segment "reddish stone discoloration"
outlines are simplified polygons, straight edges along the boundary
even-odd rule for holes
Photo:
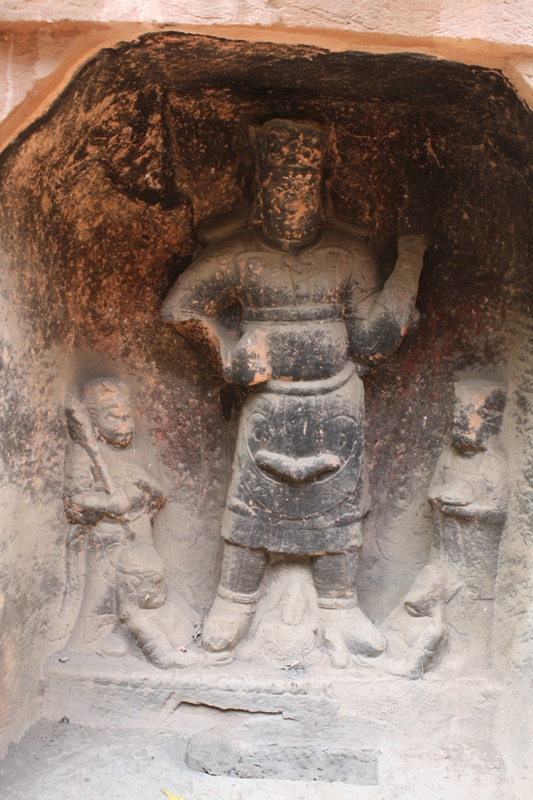
[[[253,375],[252,379],[248,385],[252,386],[269,379],[272,375],[272,371],[270,365],[270,354],[267,335],[264,331],[256,330],[252,335],[247,338],[244,346],[244,350],[246,355],[243,370]]]

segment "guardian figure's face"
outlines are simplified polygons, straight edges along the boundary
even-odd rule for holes
[[[324,150],[326,139],[325,132],[310,123],[296,123],[285,120],[271,120],[258,130],[257,187],[258,194],[257,202],[261,227],[265,236],[283,250],[297,251],[313,243],[320,229],[323,219],[321,198],[322,194]]]

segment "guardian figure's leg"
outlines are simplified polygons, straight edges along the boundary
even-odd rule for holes
[[[323,626],[325,643],[329,653],[332,665],[339,668],[348,667],[351,653],[374,657],[379,655],[386,648],[386,641],[381,633],[363,613],[357,604],[357,597],[355,589],[355,579],[358,556],[358,550],[354,548],[344,553],[316,556],[311,559],[312,573],[317,593],[321,619]]]
[[[218,652],[233,649],[248,631],[258,600],[260,583],[268,563],[268,555],[265,550],[243,547],[225,541],[221,577],[215,600],[204,624],[202,635],[202,646],[210,652]]]

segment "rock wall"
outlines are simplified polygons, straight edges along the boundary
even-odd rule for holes
[[[0,168],[0,241],[2,265],[2,520],[1,565],[3,652],[1,700],[5,712],[4,743],[18,737],[39,712],[39,677],[44,658],[61,647],[73,624],[83,578],[83,555],[71,542],[62,502],[63,459],[68,436],[63,411],[64,393],[88,378],[110,373],[127,381],[132,389],[139,433],[151,451],[170,500],[158,517],[154,536],[167,566],[167,579],[202,613],[210,605],[218,578],[220,517],[229,475],[238,396],[228,393],[197,352],[159,318],[160,303],[176,277],[193,260],[201,224],[238,207],[247,193],[250,124],[276,116],[315,119],[332,133],[327,194],[335,214],[366,226],[386,276],[394,264],[398,231],[424,233],[430,244],[419,295],[420,322],[400,350],[366,377],[367,449],[374,506],[366,524],[359,581],[361,606],[377,622],[398,602],[427,557],[431,536],[426,492],[438,455],[449,439],[453,380],[478,376],[502,379],[511,387],[505,439],[513,461],[513,515],[503,541],[496,644],[500,666],[510,679],[509,694],[531,674],[527,619],[531,612],[529,473],[530,402],[527,319],[532,303],[529,270],[531,251],[532,116],[499,71],[414,55],[379,55],[161,33],[99,52],[81,71],[50,108],[3,152]],[[500,729],[509,746],[527,764],[527,744],[515,747],[522,723],[512,724],[504,707]]]

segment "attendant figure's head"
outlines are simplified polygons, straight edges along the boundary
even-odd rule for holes
[[[104,378],[91,381],[85,384],[83,388],[83,400],[90,414],[98,436],[105,442],[117,448],[125,448],[131,443],[134,433],[134,425],[129,390],[123,382],[114,378]]]
[[[327,133],[316,124],[308,122],[299,122],[282,119],[272,119],[256,130],[256,192],[254,213],[255,223],[266,237],[282,250],[297,251],[313,243],[323,222],[322,195],[324,162],[327,143]]]
[[[161,607],[166,601],[166,593],[163,561],[152,546],[140,544],[130,544],[123,548],[118,558],[116,570],[116,582],[117,602],[119,617],[123,620],[127,620],[137,609],[153,609]]]
[[[504,387],[499,383],[483,380],[468,380],[455,383],[452,438],[454,448],[459,452],[468,456],[486,450],[491,437],[500,433],[506,401],[506,392]]]

